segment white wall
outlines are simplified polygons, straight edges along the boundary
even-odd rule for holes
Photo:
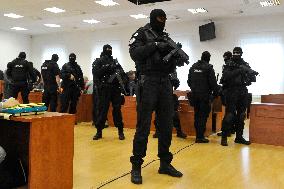
[[[5,70],[7,67],[7,63],[11,61],[16,58],[19,54],[19,52],[23,51],[26,52],[27,56],[27,60],[30,60],[31,54],[31,37],[28,35],[24,35],[15,33],[0,31],[0,70]]]
[[[191,64],[178,70],[179,76],[182,83],[180,89],[187,89],[186,80],[189,67],[200,58],[201,52],[208,50],[211,54],[211,62],[214,66],[216,73],[221,73],[223,62],[222,56],[225,51],[230,50],[232,51],[233,47],[238,45],[245,46],[244,58],[249,61],[254,69],[263,71],[260,75],[261,81],[253,85],[258,87],[251,90],[255,93],[284,93],[284,72],[277,72],[278,76],[277,83],[272,84],[280,86],[267,90],[262,83],[266,82],[266,78],[271,78],[274,73],[272,68],[269,73],[263,64],[258,64],[258,60],[274,60],[274,53],[256,53],[250,43],[259,42],[259,39],[266,39],[270,41],[276,40],[280,45],[277,53],[284,54],[284,22],[279,16],[265,16],[261,17],[241,18],[219,20],[215,21],[217,38],[213,40],[205,42],[199,42],[198,26],[207,22],[180,22],[176,23],[172,22],[167,23],[167,30],[173,38],[181,42],[185,51],[189,54]],[[84,31],[69,33],[61,33],[45,35],[40,35],[32,37],[32,59],[38,68],[46,55],[49,59],[52,53],[59,52],[60,59],[59,63],[61,65],[68,60],[68,54],[74,52],[77,56],[78,63],[82,66],[83,71],[86,76],[91,76],[91,65],[94,57],[98,56],[103,44],[109,43],[115,46],[114,50],[114,56],[117,57],[126,71],[130,70],[135,68],[134,64],[129,55],[128,50],[128,42],[131,36],[136,30],[138,26],[131,26],[127,28],[116,28],[94,31]],[[284,58],[280,55],[277,60],[277,69],[284,68]],[[268,48],[267,52],[274,52]],[[272,66],[273,62],[266,62]],[[267,82],[274,82],[273,78]]]

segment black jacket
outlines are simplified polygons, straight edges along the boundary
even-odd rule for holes
[[[60,75],[60,70],[57,63],[51,60],[45,60],[41,67],[41,73],[44,84],[44,90],[46,90],[54,92],[57,90],[58,86],[58,85],[56,81],[56,76],[59,75]]]
[[[84,84],[83,73],[80,66],[75,61],[74,63],[68,62],[69,63],[65,63],[62,67],[60,74],[62,80],[62,84],[61,87],[68,90],[74,90],[72,89],[79,90],[83,90],[84,88]],[[75,80],[70,80],[71,73],[75,78]]]
[[[125,82],[127,82],[127,76],[124,71],[123,69],[116,59],[113,59],[113,57],[102,54],[101,53],[101,57],[96,59],[93,64],[93,68],[92,70],[94,83],[99,84],[97,85],[104,84],[113,84],[117,86],[119,86],[119,84],[117,78],[111,80],[112,75],[116,73],[117,72],[119,72],[121,77],[124,81]]]
[[[222,77],[220,81],[220,82],[223,86],[224,89],[235,87],[245,87],[251,84],[252,81],[250,77],[244,68],[250,68],[249,64],[242,59],[235,61],[231,60],[225,63],[224,67],[223,65]]]
[[[131,37],[129,47],[130,45],[129,52],[131,57],[135,63],[136,67],[137,75],[158,75],[166,76],[172,72],[173,72],[176,66],[176,61],[180,60],[173,58],[166,64],[162,61],[163,57],[167,55],[172,49],[168,49],[166,52],[161,52],[158,48],[155,42],[159,42],[160,39],[168,37],[168,34],[164,32],[160,34],[154,32],[151,28],[150,24],[148,24],[143,27],[139,28]]]
[[[213,91],[214,96],[218,95],[219,87],[215,76],[215,72],[212,65],[207,62],[199,60],[197,63],[193,64],[191,68],[189,69],[188,80],[187,82],[189,87],[190,87],[193,94],[202,94],[211,95]]]
[[[27,84],[29,77],[29,76],[34,77],[33,68],[32,63],[31,65],[28,61],[20,59],[21,58],[17,58],[11,62],[10,61],[7,65],[7,75],[10,79],[11,77],[11,82],[14,84]]]

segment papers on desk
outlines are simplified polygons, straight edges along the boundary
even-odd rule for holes
[[[187,100],[186,96],[181,96],[177,99],[180,100]]]
[[[17,113],[13,114],[5,113],[0,113],[0,119],[10,120],[12,116],[17,117],[21,116],[36,115],[44,114],[46,111],[41,111],[43,112],[29,112]]]
[[[12,115],[13,114],[4,113],[0,113],[0,119],[10,120],[10,118]]]

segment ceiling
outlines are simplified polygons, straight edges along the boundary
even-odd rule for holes
[[[113,0],[121,5],[117,6],[109,7],[102,6],[94,2],[94,0],[0,0],[0,30],[10,31],[24,34],[35,35],[56,32],[83,30],[95,30],[114,27],[123,27],[131,25],[141,25],[148,21],[148,19],[135,20],[128,15],[142,13],[148,15],[155,8],[161,8],[167,12],[168,22],[195,21],[202,21],[211,19],[214,21],[227,18],[266,15],[284,15],[284,2],[279,6],[262,8],[258,3],[262,0],[173,0],[154,4],[140,5],[136,5],[126,0]],[[43,9],[54,6],[66,10],[66,12],[56,14],[45,11]],[[208,13],[202,14],[192,14],[186,10],[190,8],[204,8],[208,10]],[[7,18],[2,15],[6,13],[16,13],[25,17],[18,19]],[[99,24],[88,24],[81,21],[85,19],[93,19],[91,18],[101,21]],[[61,25],[61,28],[48,28],[42,24],[51,24],[49,23]],[[9,29],[18,26],[28,29],[27,31],[16,31]]]

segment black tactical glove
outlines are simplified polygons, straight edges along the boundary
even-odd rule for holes
[[[178,48],[182,48],[182,44],[178,42],[177,45]]]
[[[167,51],[170,47],[168,43],[164,42],[156,42],[156,44],[158,48],[161,52]]]
[[[175,91],[180,85],[180,81],[176,79],[174,80],[172,80],[172,84],[174,88]]]

